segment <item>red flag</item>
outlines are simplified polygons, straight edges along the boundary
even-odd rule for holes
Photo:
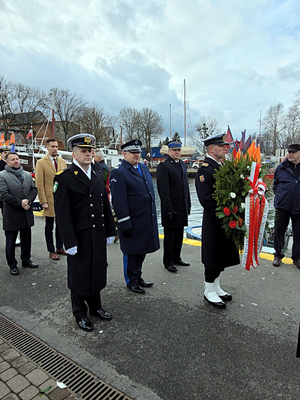
[[[31,128],[26,137],[26,139],[27,139],[33,136],[33,132]]]
[[[229,126],[228,124],[227,134],[226,132],[225,141],[229,143],[230,143],[234,142],[231,131]]]

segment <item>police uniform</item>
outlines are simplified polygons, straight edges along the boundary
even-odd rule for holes
[[[139,163],[136,167],[124,159],[119,168],[112,170],[110,176],[110,186],[113,208],[116,214],[118,221],[118,227],[121,249],[124,255],[124,275],[127,286],[136,293],[145,293],[143,287],[150,287],[153,283],[145,282],[142,277],[142,264],[147,253],[153,252],[159,249],[159,243],[154,189],[151,176],[146,166]],[[141,153],[141,142],[138,140],[132,140],[121,146],[123,152],[137,153]]]
[[[180,159],[176,161],[169,154],[165,161],[159,164],[156,172],[157,184],[159,194],[161,202],[161,218],[164,229],[164,249],[163,262],[166,268],[171,272],[176,272],[177,268],[173,265],[190,265],[181,259],[181,251],[183,238],[184,226],[188,226],[188,216],[190,213],[191,205],[186,166]],[[181,149],[181,143],[176,141],[171,141],[167,143],[169,149]]]
[[[54,202],[56,218],[63,241],[68,254],[67,258],[68,266],[68,286],[71,291],[72,311],[81,329],[88,331],[93,330],[93,326],[87,318],[87,304],[89,308],[89,313],[105,319],[111,319],[111,315],[102,309],[100,295],[100,291],[106,286],[107,272],[106,239],[116,234],[110,206],[101,173],[89,166],[91,174],[89,178],[82,168],[73,160],[73,164],[67,169],[55,175],[54,182]],[[92,135],[84,134],[72,136],[68,141],[72,147],[91,148],[95,140]]]
[[[225,231],[222,227],[222,221],[216,215],[216,211],[217,205],[216,201],[213,197],[215,181],[214,174],[222,165],[210,156],[206,156],[197,172],[195,181],[197,194],[200,202],[204,210],[202,224],[202,244],[201,248],[202,254],[202,260],[205,270],[205,284],[206,288],[204,298],[210,302],[214,306],[218,308],[225,308],[225,304],[223,300],[231,300],[232,296],[222,290],[219,289],[219,277],[222,271],[227,267],[239,264],[239,253],[233,241],[225,235]],[[227,144],[224,140],[225,134],[218,134],[203,141],[207,147],[214,144],[220,146]],[[217,293],[218,297],[213,295],[210,297],[207,292],[214,289]],[[217,301],[209,301],[213,299]]]

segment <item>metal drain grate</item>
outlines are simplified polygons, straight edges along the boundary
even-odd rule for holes
[[[77,364],[61,354],[33,335],[10,320],[0,313],[0,336],[17,350],[35,363],[39,367],[52,376],[56,380],[64,383],[74,394],[78,398],[86,400],[132,400],[132,399],[114,388],[87,371],[83,369]]]

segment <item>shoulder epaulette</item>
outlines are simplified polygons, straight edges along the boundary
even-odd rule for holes
[[[205,163],[202,163],[201,167],[205,167],[209,166],[209,163],[203,162]]]
[[[55,173],[57,174],[54,175],[59,175],[63,173],[63,172],[67,170],[62,170]]]

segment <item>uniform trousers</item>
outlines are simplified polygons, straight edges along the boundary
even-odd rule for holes
[[[53,230],[55,217],[47,217],[46,215],[45,220],[45,235],[47,247],[48,251],[51,252],[55,253],[55,250],[53,238]],[[57,224],[56,225],[55,230],[56,244],[56,248],[58,249],[62,249],[63,247],[63,243]]]
[[[164,227],[164,247],[163,262],[165,266],[169,266],[180,261],[182,257],[180,257],[182,245],[184,228],[183,227],[179,228],[168,228]]]
[[[17,267],[17,261],[15,257],[15,244],[18,233],[20,230],[21,250],[21,259],[23,264],[28,264],[30,260],[31,254],[31,228],[29,227],[24,229],[9,231],[5,230],[6,242],[6,256],[7,262],[10,268]]]
[[[142,265],[144,260],[146,256],[146,254],[136,255],[127,255],[123,254],[123,255],[124,277],[127,285],[130,286],[137,285],[141,277],[142,273]]]
[[[292,214],[282,209],[276,209],[275,218],[274,246],[275,252],[275,257],[284,258],[285,233],[289,223],[290,217],[292,221],[293,235],[292,258],[294,260],[300,260],[300,214]]]
[[[215,280],[215,279],[219,277],[222,271],[223,273],[224,269],[225,268],[217,269],[211,269],[205,268],[204,275],[205,273],[205,282],[209,283],[213,283]]]
[[[78,294],[71,290],[71,296],[72,310],[74,317],[78,320],[82,318],[87,317],[87,309],[89,306],[89,312],[94,314],[97,310],[101,309],[101,301],[100,292],[97,293],[89,296],[83,296]]]

